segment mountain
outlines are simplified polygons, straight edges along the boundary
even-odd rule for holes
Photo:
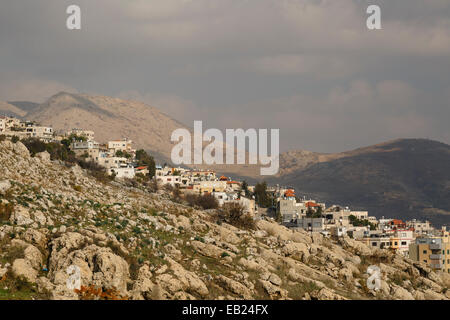
[[[10,103],[0,101],[0,115],[15,116],[13,117],[21,118],[27,114],[27,111],[22,110],[22,109]]]
[[[350,205],[352,208],[369,210],[370,214],[377,216],[396,217],[403,219],[428,219],[436,225],[450,225],[450,145],[430,140],[420,139],[401,139],[347,152],[332,154],[317,154],[300,151],[281,155],[280,163],[284,167],[280,175],[269,181],[294,187],[299,195],[307,195],[324,201],[328,204]]]
[[[22,110],[27,113],[32,111],[38,107],[41,104],[27,101],[9,101],[8,103]]]
[[[170,153],[173,145],[170,139],[173,130],[187,127],[153,107],[140,102],[130,101],[102,96],[95,96],[62,92],[53,96],[43,103],[26,114],[27,118],[35,120],[44,125],[51,125],[56,130],[66,131],[73,128],[81,128],[95,131],[95,139],[100,142],[117,139],[126,138],[132,139],[136,148],[150,149],[155,157],[163,162],[170,158]]]
[[[0,104],[0,113],[3,109],[11,114],[18,114],[20,118],[25,118],[36,121],[44,125],[52,126],[56,130],[66,131],[73,128],[81,128],[94,131],[96,141],[103,142],[115,139],[128,138],[134,141],[134,147],[148,150],[158,162],[166,162],[170,163],[171,153],[174,143],[170,140],[173,131],[179,128],[183,128],[192,132],[192,129],[165,114],[158,109],[141,102],[125,100],[103,96],[98,96],[60,92],[39,105],[29,102],[15,102]],[[259,172],[259,167],[254,165],[216,165],[212,166],[196,165],[195,167],[201,169],[208,168],[236,176],[257,176]]]
[[[226,175],[254,182],[265,179],[269,182],[295,187],[299,195],[305,194],[319,199],[329,204],[335,203],[368,210],[374,215],[391,217],[428,219],[437,225],[450,223],[450,167],[449,146],[435,141],[419,139],[407,139],[387,142],[376,145],[339,153],[318,153],[307,151],[290,151],[280,155],[280,171],[278,175],[269,179],[259,175],[259,165],[217,165],[211,166],[201,165],[195,166],[201,168],[208,167]],[[16,114],[20,117],[40,122],[45,125],[51,125],[57,130],[66,130],[79,127],[95,131],[95,139],[100,142],[127,137],[134,141],[136,148],[142,148],[149,151],[160,162],[169,162],[171,150],[174,145],[170,140],[171,134],[175,129],[182,128],[191,129],[155,108],[140,102],[123,100],[109,97],[61,92],[53,96],[42,104],[23,102],[0,103],[0,114]]]
[[[124,181],[99,181],[87,171],[75,166],[70,168],[56,161],[51,161],[48,152],[39,153],[33,158],[22,142],[0,141],[0,299],[103,300],[123,299],[138,300],[259,300],[282,299],[306,300],[431,299],[450,300],[450,273],[433,271],[424,262],[415,262],[389,250],[373,248],[348,237],[334,239],[321,234],[290,230],[269,219],[249,219],[246,224],[225,220],[214,210],[203,211],[189,206],[183,199],[173,199],[173,194],[166,190],[152,190],[142,184],[130,184]],[[378,265],[382,274],[379,290],[375,290],[368,285],[368,267]],[[80,287],[74,290],[78,279]]]

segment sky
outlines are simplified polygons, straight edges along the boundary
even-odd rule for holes
[[[0,0],[0,100],[41,102],[60,91],[96,94],[144,101],[192,128],[194,120],[202,120],[205,128],[280,129],[280,151],[300,149],[322,152],[339,152],[398,138],[428,138],[450,144],[450,0],[139,0],[13,0]],[[81,7],[82,30],[67,30],[66,25],[66,8],[73,3]],[[370,30],[366,27],[367,7],[373,4],[380,6],[382,30]]]

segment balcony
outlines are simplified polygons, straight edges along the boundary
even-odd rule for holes
[[[430,251],[431,250],[441,250],[442,248],[442,244],[440,243],[437,243],[433,244],[429,244]]]
[[[430,254],[430,260],[441,260],[443,258],[442,254]]]
[[[433,269],[439,269],[439,270],[443,268],[443,266],[441,262],[437,263],[430,263],[430,267]]]

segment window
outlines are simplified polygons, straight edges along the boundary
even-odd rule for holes
[[[372,242],[372,246],[376,246],[378,244],[376,242]]]
[[[423,254],[427,254],[427,250],[423,250]]]
[[[406,241],[402,241],[401,244],[403,246],[407,245],[407,242]]]
[[[424,263],[427,263],[427,260],[426,259],[422,261],[426,262]]]

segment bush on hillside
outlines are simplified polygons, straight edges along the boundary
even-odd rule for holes
[[[243,205],[239,203],[230,202],[232,203],[226,203],[218,210],[217,217],[217,222],[220,223],[224,222],[234,226],[241,229],[253,230],[256,229],[255,221],[250,215],[245,213],[245,209]]]
[[[185,200],[187,201],[189,205],[193,207],[196,206],[200,207],[205,210],[212,209],[217,209],[219,205],[219,204],[216,198],[211,194],[195,195],[197,194],[189,194],[185,196]]]

